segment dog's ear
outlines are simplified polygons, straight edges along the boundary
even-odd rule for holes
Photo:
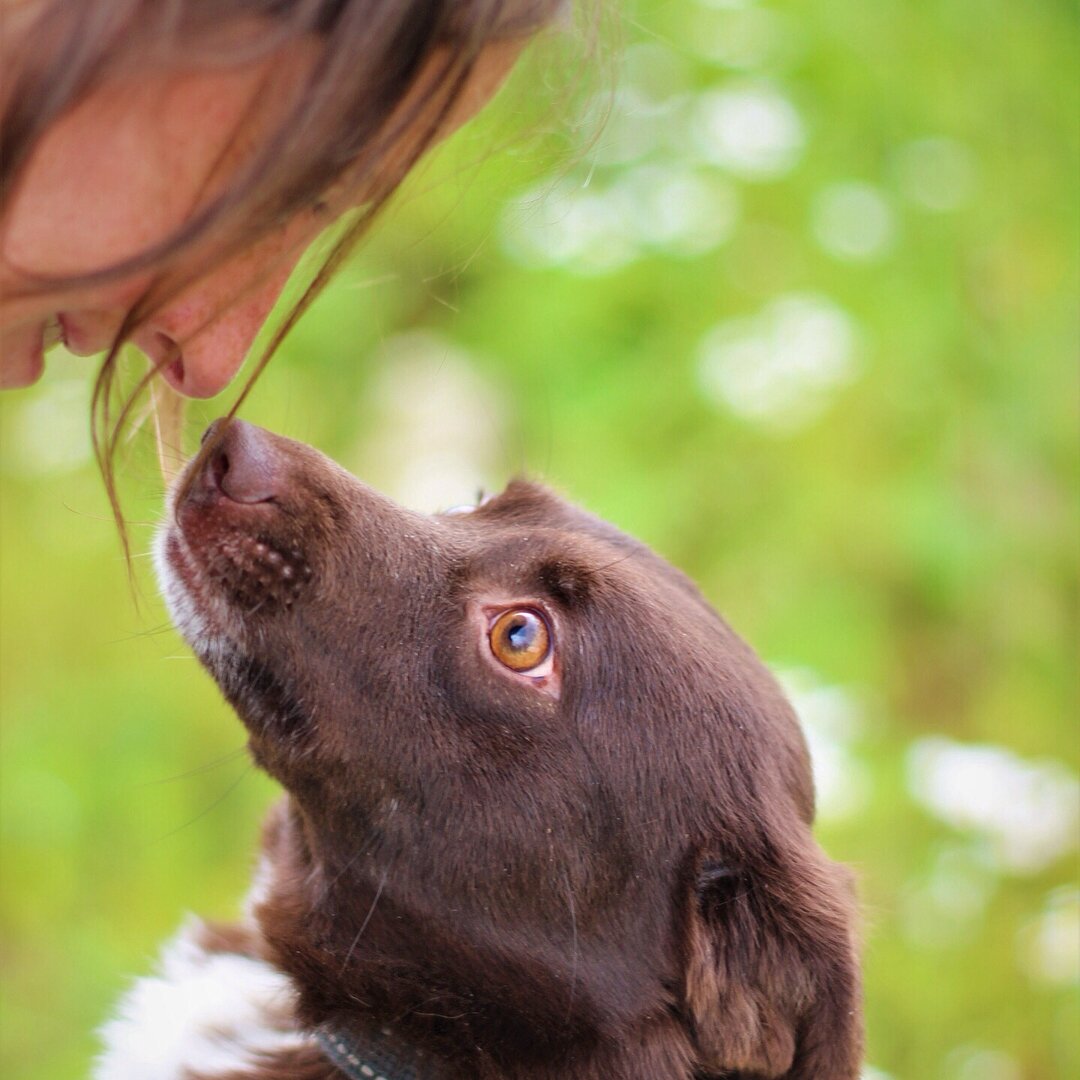
[[[684,1005],[704,1075],[792,1080],[853,1080],[858,1076],[862,1054],[861,1005],[852,888],[843,869],[828,862],[807,837],[805,850],[789,853],[769,850],[768,859],[738,862],[698,855],[693,861],[686,922]]]

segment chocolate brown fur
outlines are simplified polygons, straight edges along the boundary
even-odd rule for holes
[[[263,844],[272,878],[256,913],[262,940],[219,944],[261,951],[296,983],[300,1025],[328,1024],[357,1035],[386,1025],[439,1063],[432,1076],[476,1080],[855,1080],[862,1047],[854,897],[847,873],[825,857],[812,838],[813,795],[807,751],[792,711],[767,670],[683,576],[640,544],[539,486],[521,481],[467,516],[422,516],[398,508],[308,448],[237,423],[215,435],[180,496],[162,552],[188,601],[172,602],[182,628],[248,727],[252,754],[289,792],[268,823]],[[548,613],[556,642],[557,691],[544,693],[493,665],[470,613],[484,603],[526,605]],[[259,1077],[321,1080],[334,1072],[304,1056],[266,1064]]]

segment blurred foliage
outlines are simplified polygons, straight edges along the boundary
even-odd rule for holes
[[[789,684],[810,731],[820,776],[822,843],[860,872],[865,902],[870,1075],[919,1080],[1046,1080],[1079,1075],[1075,621],[1077,412],[1077,33],[1073,4],[982,0],[655,3],[610,12],[623,25],[611,76],[588,76],[585,115],[558,99],[560,43],[539,46],[494,107],[417,175],[347,269],[296,329],[244,408],[246,417],[318,445],[380,488],[428,510],[457,503],[525,468],[646,540],[689,573]],[[145,558],[135,559],[142,598],[136,609],[87,445],[88,363],[54,354],[42,384],[2,400],[2,553],[2,1073],[46,1079],[83,1075],[110,1004],[189,910],[227,918],[245,889],[261,815],[274,790],[245,760],[241,729],[165,621]],[[135,437],[121,467],[136,551],[146,551],[161,496],[148,434]],[[192,433],[226,406],[216,402],[192,408]],[[611,116],[595,142],[576,150],[608,107]]]

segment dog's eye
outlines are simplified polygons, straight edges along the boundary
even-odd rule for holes
[[[549,656],[551,644],[547,624],[538,613],[527,609],[517,609],[504,612],[494,621],[489,632],[490,645],[493,655],[505,666],[516,672],[527,672],[539,666]]]

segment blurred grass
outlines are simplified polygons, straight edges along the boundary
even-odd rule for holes
[[[937,0],[921,5],[836,3],[643,3],[627,11],[620,91],[607,133],[575,164],[565,130],[544,120],[542,52],[491,112],[418,177],[347,270],[298,327],[245,408],[246,417],[317,445],[386,491],[434,510],[528,469],[644,539],[690,573],[766,659],[833,703],[821,729],[839,764],[819,832],[832,854],[858,867],[868,910],[866,973],[871,1065],[896,1080],[1051,1080],[1080,1072],[1075,843],[1065,842],[1024,870],[1000,856],[992,822],[959,827],[915,793],[911,753],[928,736],[1006,748],[1020,761],[1080,767],[1076,731],[1077,200],[1076,21],[1072,5]],[[135,610],[98,480],[87,460],[88,362],[54,356],[43,384],[0,401],[0,706],[3,721],[0,1060],[4,1075],[50,1079],[85,1074],[97,1025],[131,975],[148,969],[158,945],[188,910],[228,917],[245,889],[259,822],[274,787],[246,764],[241,729],[166,623],[144,558],[136,561],[145,596]],[[147,436],[135,438],[125,468],[126,507],[134,520],[153,522],[162,497]],[[786,102],[797,119],[798,146],[785,145],[775,109],[748,126],[702,111],[719,90]],[[707,199],[626,203],[625,192],[668,183],[675,173],[706,182]],[[771,304],[810,297],[811,331],[784,322]],[[505,134],[540,116],[540,134],[505,146]],[[192,432],[224,408],[213,403],[192,408]],[[132,525],[136,552],[148,550],[150,525]],[[759,173],[771,129],[774,172]],[[539,188],[526,212],[503,210]],[[746,370],[774,373],[748,389]],[[732,141],[721,161],[708,140]],[[829,199],[847,213],[829,225]]]

